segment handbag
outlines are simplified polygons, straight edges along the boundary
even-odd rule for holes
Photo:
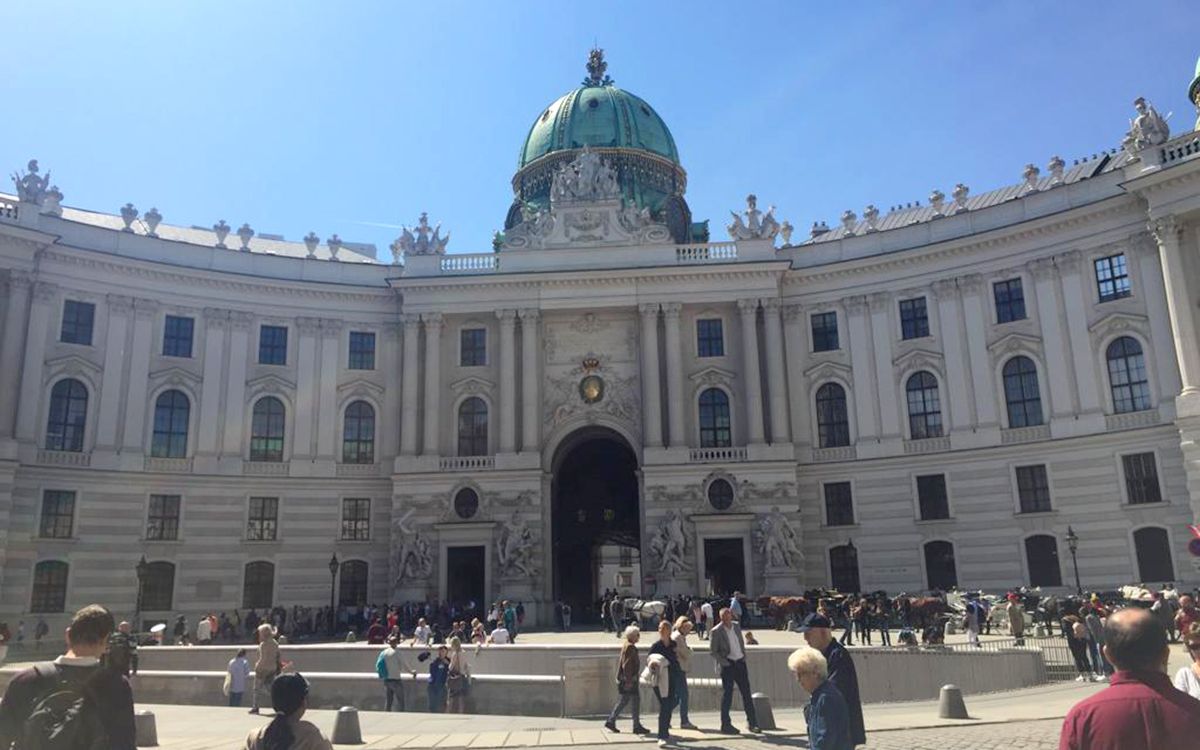
[[[453,672],[448,675],[447,684],[448,694],[452,697],[458,697],[465,694],[467,689],[467,681],[464,674],[460,672]]]
[[[224,696],[229,697],[231,690],[231,674],[227,671],[224,678],[222,686],[222,692]]]

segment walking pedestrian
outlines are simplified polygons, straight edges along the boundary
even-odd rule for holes
[[[848,710],[851,746],[866,744],[866,738],[861,699],[856,670],[849,652],[832,635],[832,621],[817,612],[806,617],[800,629],[809,645],[819,651],[826,660],[829,681],[836,686],[844,699]]]
[[[807,727],[808,747],[812,750],[854,750],[850,735],[849,712],[846,701],[839,690],[828,678],[828,665],[824,656],[814,648],[807,646],[796,650],[789,657],[787,662],[789,670],[793,672],[801,686],[810,696],[810,701],[804,710]]]
[[[642,676],[643,681],[650,683],[659,705],[657,734],[659,747],[666,747],[670,742],[669,729],[671,717],[677,698],[674,690],[678,680],[678,661],[673,640],[671,623],[666,620],[661,620],[658,627],[659,639],[650,647],[646,671]]]
[[[308,707],[309,684],[302,675],[296,673],[279,676],[271,685],[271,703],[276,715],[268,725],[251,731],[245,746],[246,750],[332,750],[332,744],[313,723],[301,720]]]
[[[259,641],[257,659],[254,668],[254,690],[252,694],[252,706],[248,713],[259,714],[260,699],[264,702],[271,697],[271,684],[281,671],[282,667],[276,633],[271,625],[265,622],[259,625],[256,632]]]
[[[730,600],[729,607],[734,620],[740,623],[743,613],[743,607],[740,601],[741,592],[735,590],[732,595]]]
[[[433,713],[444,713],[446,705],[446,685],[449,669],[449,660],[447,656],[447,647],[443,645],[438,647],[437,656],[431,660],[429,671],[429,677],[427,690],[428,694],[429,711]]]
[[[1100,616],[1095,607],[1089,605],[1085,605],[1079,610],[1088,633],[1088,645],[1095,681],[1102,681],[1110,677],[1113,670],[1103,654],[1103,624]]]
[[[382,649],[377,658],[376,667],[377,673],[384,683],[385,689],[385,711],[393,711],[404,712],[405,704],[402,677],[403,673],[409,673],[415,681],[417,672],[404,660],[403,655],[399,648],[399,636],[393,636],[388,639],[386,648]]]
[[[101,661],[110,668],[117,671],[126,677],[137,674],[138,668],[138,660],[136,639],[131,633],[131,625],[126,621],[121,621],[116,632],[109,637],[108,649]]]
[[[675,650],[678,666],[676,671],[677,679],[676,685],[672,686],[672,692],[676,695],[682,729],[696,730],[698,728],[689,720],[689,697],[687,677],[691,670],[692,656],[692,650],[688,642],[688,636],[692,630],[692,622],[685,616],[680,616],[675,622],[671,637],[675,645]]]
[[[873,609],[873,614],[872,618],[874,626],[879,630],[881,641],[881,645],[890,647],[892,644],[890,632],[890,628],[889,615],[885,609],[882,602],[876,602]]]
[[[1076,678],[1076,682],[1083,682],[1090,681],[1093,677],[1088,657],[1088,633],[1086,627],[1077,615],[1068,615],[1062,619],[1062,623],[1070,652],[1071,652],[1078,674]]]
[[[612,733],[619,733],[616,722],[621,712],[627,705],[631,707],[632,729],[633,734],[648,734],[649,730],[640,723],[640,706],[639,683],[640,660],[636,644],[640,639],[640,631],[636,625],[629,625],[623,633],[623,642],[617,664],[616,680],[619,697],[605,724],[605,728]]]
[[[246,657],[246,649],[240,648],[234,658],[230,660],[227,666],[227,674],[226,678],[228,687],[227,694],[229,707],[240,707],[249,678],[251,668]]]
[[[708,640],[711,629],[714,624],[714,612],[712,603],[706,599],[701,603],[700,608],[701,615],[699,628],[701,640]]]
[[[35,640],[35,651],[40,651],[42,641],[49,632],[49,628],[48,625],[43,617],[40,616],[35,626],[34,634]]]
[[[740,692],[750,732],[759,733],[759,729],[751,694],[745,655],[745,646],[740,626],[734,621],[732,611],[728,608],[721,608],[719,615],[720,623],[714,627],[710,636],[710,651],[722,683],[722,695],[720,713],[720,732],[726,734],[740,733],[730,720],[733,691],[735,684]]]
[[[852,617],[862,645],[872,645],[870,633],[869,612],[867,601],[864,599],[857,602],[852,611]]]
[[[470,683],[470,670],[466,655],[462,648],[461,640],[455,636],[448,640],[449,650],[449,661],[447,679],[448,709],[449,713],[458,714],[466,713],[466,698]]]

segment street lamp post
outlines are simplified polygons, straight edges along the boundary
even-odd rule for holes
[[[1068,525],[1066,539],[1072,559],[1074,573],[1077,591],[1077,595],[1082,596],[1083,592],[1080,580],[1079,571],[1077,561],[1077,553],[1079,538],[1074,532],[1072,527]]]
[[[339,567],[339,562],[335,552],[330,560],[328,565],[331,576],[330,603],[329,626],[329,632],[332,636],[334,632],[336,619],[335,612],[335,597],[336,579]]]
[[[143,553],[135,568],[138,584],[135,602],[135,607],[134,626],[137,632],[141,632],[141,628],[140,613],[142,605],[143,592],[145,579],[148,574],[149,565]]]

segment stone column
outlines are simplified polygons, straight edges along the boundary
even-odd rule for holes
[[[440,402],[441,386],[440,377],[441,333],[443,325],[442,313],[426,313],[421,316],[425,332],[425,376],[424,435],[421,455],[440,455]]]
[[[874,404],[886,397],[881,391],[876,389],[872,358],[872,338],[866,310],[868,302],[864,295],[854,295],[843,300],[843,305],[847,312],[847,322],[858,437],[859,441],[876,440],[880,434],[876,420]]]
[[[419,314],[403,314],[401,318],[403,329],[403,343],[400,416],[401,420],[401,454],[407,456],[416,456],[418,447],[418,435],[417,431],[419,407],[418,401],[419,379],[419,338],[421,322]]]
[[[1081,254],[1077,249],[1055,257],[1055,262],[1059,272],[1069,334],[1069,339],[1080,414],[1101,414],[1103,409],[1097,374],[1097,363],[1092,351],[1091,334],[1088,324],[1087,313],[1093,305],[1090,290],[1091,279],[1081,272]]]
[[[535,452],[539,450],[540,430],[540,375],[538,363],[539,343],[539,310],[535,308],[520,309],[521,328],[522,360],[521,374],[522,378],[522,432],[521,451],[526,452]]]
[[[314,433],[317,416],[319,372],[317,362],[317,349],[320,330],[320,319],[315,317],[301,317],[296,320],[297,341],[296,348],[297,375],[295,412],[292,416],[294,426],[291,456],[293,460],[309,459],[314,455]]]
[[[1035,281],[1035,289],[1047,371],[1044,378],[1050,387],[1050,409],[1043,410],[1048,416],[1061,417],[1073,416],[1073,406],[1070,365],[1067,357],[1069,348],[1065,339],[1059,313],[1057,271],[1052,258],[1040,258],[1029,263],[1028,268]]]
[[[1174,216],[1167,216],[1153,221],[1150,226],[1158,246],[1165,290],[1182,384],[1182,395],[1192,396],[1200,390],[1200,340],[1197,336],[1197,329],[1194,299],[1189,287],[1182,254],[1180,237],[1181,229]]]
[[[757,329],[757,312],[759,299],[744,299],[737,302],[740,314],[743,354],[742,370],[743,374],[747,433],[747,442],[751,444],[760,444],[764,442],[763,407]]]
[[[337,397],[339,362],[342,350],[341,343],[342,320],[326,318],[321,320],[321,349],[317,385],[317,413],[316,458],[327,461],[334,461],[337,457],[337,437],[340,430]]]
[[[39,431],[40,406],[43,402],[42,393],[42,382],[45,352],[53,306],[58,299],[58,287],[46,282],[34,282],[33,295],[21,374],[20,391],[17,414],[16,437],[23,442],[36,442]]]
[[[243,448],[248,437],[247,423],[245,419],[245,411],[250,407],[246,403],[246,384],[250,351],[251,329],[254,319],[252,314],[240,311],[231,311],[229,315],[230,329],[229,362],[227,370],[226,392],[224,408],[224,435],[221,451],[223,457],[240,458],[245,455]]]
[[[662,305],[665,324],[665,340],[668,405],[668,439],[671,448],[686,448],[685,409],[680,321],[682,304],[678,302],[667,302]]]
[[[899,399],[896,393],[892,351],[893,331],[890,314],[894,301],[891,294],[884,292],[871,294],[868,299],[872,347],[875,366],[874,370],[876,389],[871,400],[877,402],[879,415],[880,437],[900,439],[905,434],[898,409]]]
[[[499,378],[499,453],[516,453],[516,381],[515,339],[516,311],[511,309],[495,311],[499,322],[500,335]]]
[[[764,336],[766,351],[767,371],[771,424],[771,440],[773,444],[790,442],[790,431],[788,421],[788,400],[785,370],[785,347],[780,314],[780,302],[776,299],[762,300],[764,316]]]
[[[29,320],[29,304],[32,280],[28,273],[21,271],[10,271],[8,281],[9,290],[2,334],[0,338],[0,362],[6,363],[0,369],[0,440],[13,437],[18,403],[21,353]]]
[[[962,319],[959,308],[957,283],[952,277],[935,281],[933,287],[937,302],[944,363],[946,370],[946,393],[942,396],[950,405],[949,431],[966,431],[971,429],[971,392],[966,367],[966,355],[962,332]]]
[[[126,348],[128,344],[129,319],[133,310],[133,298],[109,293],[106,298],[107,326],[102,377],[97,412],[96,440],[95,445],[98,450],[115,451],[118,447],[118,431],[122,396],[125,390],[124,370],[128,355]]]
[[[1155,366],[1154,370],[1161,396],[1160,407],[1165,406],[1173,412],[1174,404],[1173,397],[1181,392],[1182,384],[1180,378],[1173,333],[1158,245],[1150,235],[1141,235],[1133,239],[1130,255],[1136,258],[1139,268],[1139,276],[1149,320]]]
[[[193,413],[198,415],[199,420],[197,448],[196,452],[198,456],[215,456],[218,450],[217,437],[219,417],[222,411],[220,403],[225,334],[229,322],[228,311],[215,308],[205,308],[203,312],[204,330],[204,341],[200,403],[194,406]]]
[[[994,428],[998,425],[994,381],[987,345],[984,284],[980,274],[970,274],[957,279],[962,298],[965,326],[967,356],[970,369],[970,381],[973,387],[974,395],[975,418],[978,426]]]
[[[379,360],[384,366],[386,387],[383,400],[382,414],[376,414],[376,436],[377,440],[376,461],[381,460],[384,456],[393,457],[398,453],[400,437],[401,388],[395,383],[395,377],[402,374],[401,341],[402,328],[399,324],[392,322],[384,324],[380,338],[383,345],[383,357]]]
[[[812,406],[804,372],[809,360],[809,349],[806,342],[804,326],[807,320],[806,310],[801,304],[787,304],[783,306],[785,344],[787,355],[785,361],[788,377],[788,388],[792,397],[789,401],[792,421],[795,428],[792,437],[793,442],[799,445],[811,446],[811,422]]]
[[[644,433],[643,442],[646,447],[662,447],[660,387],[657,331],[659,303],[641,304],[639,310],[641,317],[641,368]]]
[[[134,323],[130,354],[122,445],[122,452],[141,453],[145,450],[146,413],[148,408],[148,385],[150,358],[153,341],[153,322],[159,306],[156,300],[139,298],[134,301]]]

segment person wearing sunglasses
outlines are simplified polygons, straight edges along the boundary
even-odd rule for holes
[[[1200,699],[1200,622],[1192,622],[1187,631],[1181,634],[1186,649],[1192,660],[1191,664],[1180,668],[1175,677],[1174,684],[1177,689],[1186,693],[1195,698]]]

